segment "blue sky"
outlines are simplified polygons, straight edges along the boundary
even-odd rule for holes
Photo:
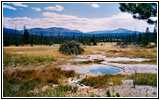
[[[149,25],[144,21],[137,20],[133,19],[131,14],[126,13],[122,13],[119,9],[119,4],[117,3],[3,3],[3,26],[10,28],[15,28],[15,24],[18,30],[23,29],[24,24],[25,25],[29,28],[34,28],[39,27],[43,28],[52,27],[61,27],[75,30],[79,30],[83,32],[97,31],[100,30],[112,30],[118,28],[127,28],[125,29],[144,31],[146,27],[150,27],[152,30],[153,26]]]
[[[49,6],[54,6],[59,5],[63,7],[64,9],[63,11],[59,11],[53,10],[49,12],[54,12],[58,14],[66,14],[80,17],[93,18],[99,18],[110,17],[110,16],[115,14],[120,13],[119,6],[119,4],[115,3],[111,3],[109,4],[105,3],[101,3],[97,4],[99,5],[98,9],[90,6],[92,5],[88,3],[66,3],[68,4],[64,3],[51,3],[53,4],[49,3],[24,3],[22,4],[29,6],[27,7],[23,7],[15,6],[12,4],[5,4],[4,2],[4,5],[8,5],[13,7],[17,9],[15,11],[7,9],[3,9],[4,11],[3,10],[4,17],[25,17],[25,16],[33,18],[39,17],[43,17],[41,15],[41,13],[45,11],[43,8]],[[31,7],[37,7],[41,9],[43,11],[39,12],[41,11],[38,12],[32,9]]]

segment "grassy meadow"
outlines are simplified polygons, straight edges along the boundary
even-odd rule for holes
[[[60,97],[69,96],[69,94],[75,94],[74,96],[80,96],[76,95],[78,88],[69,86],[67,82],[69,78],[79,77],[79,74],[72,70],[63,70],[57,66],[65,64],[70,63],[74,64],[74,62],[67,61],[67,59],[76,57],[73,55],[65,55],[59,52],[58,51],[59,45],[45,46],[44,45],[38,46],[31,46],[28,45],[24,46],[9,46],[3,47],[3,97],[24,97],[28,96],[51,97]],[[157,64],[157,48],[155,47],[149,48],[151,47],[145,47],[130,45],[126,48],[122,48],[114,45],[117,43],[98,43],[98,46],[83,46],[85,52],[81,55],[99,54],[103,54],[107,57],[118,57],[141,58],[146,58],[151,59],[151,61],[139,62],[130,62],[126,61],[112,62],[113,63],[136,64],[134,63],[145,64]],[[109,86],[117,85],[121,85],[123,79],[131,79],[135,80],[134,84],[142,85],[146,85],[157,86],[156,81],[157,74],[149,74],[138,74],[129,76],[125,75],[106,75],[84,78],[81,83],[94,88],[106,88]],[[46,85],[47,89],[43,89]],[[92,94],[88,96],[96,96]],[[94,63],[92,62],[87,62],[87,63]]]
[[[57,65],[66,63],[68,62],[64,59],[76,57],[74,56],[76,55],[65,55],[59,52],[58,51],[59,45],[56,45],[52,46],[21,46],[15,47],[17,46],[12,46],[4,47],[3,50],[3,54],[4,60],[3,58],[4,68],[7,66],[25,66],[32,65],[30,66],[50,65],[57,64]],[[105,57],[120,57],[139,58],[143,58],[152,59],[149,61],[135,62],[125,61],[111,62],[114,63],[133,64],[137,64],[135,63],[142,64],[156,64],[157,62],[157,48],[155,47],[150,48],[148,47],[144,47],[131,45],[126,48],[123,48],[116,46],[115,47],[116,43],[100,43],[96,46],[83,46],[83,47],[85,51],[83,54],[83,55],[96,54],[102,54],[107,56]]]
[[[74,56],[75,55],[65,55],[59,52],[58,51],[58,47],[50,46],[21,46],[15,47],[17,46],[8,46],[10,47],[5,47],[3,48],[4,52],[3,55],[4,59],[3,60],[4,66],[25,66],[29,65],[33,66],[40,65],[48,65],[58,63],[63,63],[63,60],[62,62],[58,59],[65,58],[66,58]]]

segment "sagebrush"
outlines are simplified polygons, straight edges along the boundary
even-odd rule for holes
[[[77,55],[83,53],[84,51],[84,49],[79,45],[81,44],[75,41],[69,41],[67,42],[66,42],[60,46],[59,51],[62,53],[70,55],[73,54]]]

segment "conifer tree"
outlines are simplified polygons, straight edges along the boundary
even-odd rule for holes
[[[157,26],[155,26],[154,29],[152,39],[153,37],[153,41],[156,45],[157,43]]]
[[[97,45],[97,41],[95,36],[93,35],[91,39],[91,42],[94,44],[92,45]]]
[[[144,45],[148,45],[149,41],[149,28],[147,26],[146,31],[143,37],[143,43]]]
[[[122,12],[127,12],[132,14],[133,16],[133,18],[140,20],[146,20],[147,22],[147,23],[151,24],[155,24],[158,22],[153,20],[152,21],[151,17],[157,17],[157,3],[120,3],[120,7],[119,7]]]
[[[29,33],[26,27],[24,25],[24,44],[29,44]]]
[[[34,37],[32,33],[31,36],[31,40],[30,45],[33,46],[34,42]]]
[[[43,33],[41,31],[40,39],[40,43],[42,46],[43,42]]]
[[[141,44],[142,42],[142,35],[143,34],[139,33],[138,40],[138,44]]]

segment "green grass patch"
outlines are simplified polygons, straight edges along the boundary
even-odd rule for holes
[[[133,75],[129,76],[129,78],[134,80],[134,84],[139,85],[147,85],[156,86],[157,88],[157,74],[145,73],[137,73],[135,74],[131,74]]]
[[[67,96],[67,92],[73,93],[77,93],[76,92],[78,89],[78,87],[74,87],[67,85],[59,85],[54,89],[47,89],[47,90],[43,92],[41,91],[38,93],[31,93],[28,95],[35,97],[66,97]]]
[[[11,64],[12,62],[15,66],[18,65],[22,65],[35,64],[43,64],[41,63],[46,62],[55,61],[55,58],[46,56],[32,56],[20,55],[16,57],[15,57],[10,61],[12,61]]]
[[[10,55],[5,52],[3,52],[3,63],[4,67],[7,66],[8,66],[11,61],[11,55]]]
[[[45,62],[52,62],[57,60],[53,57],[47,56],[33,56],[23,55],[13,54],[9,54],[5,52],[3,54],[3,64],[4,66],[13,65],[15,66],[20,65],[24,65],[25,66],[30,64],[34,65],[32,64],[43,64]]]
[[[119,75],[121,74],[115,75],[110,75],[106,74],[106,75],[94,77],[85,78],[80,82],[88,86],[95,87],[93,88],[97,88],[101,87],[101,88],[110,86],[111,85],[121,85],[122,83],[122,81],[120,81],[126,77],[125,75]]]
[[[33,90],[37,85],[38,87],[40,83],[41,85],[41,81],[39,80],[34,79],[36,80],[25,81],[27,82],[14,80],[12,79],[8,79],[5,77],[4,76],[3,85],[3,96],[6,97],[25,97],[29,96],[27,92],[30,90]]]

